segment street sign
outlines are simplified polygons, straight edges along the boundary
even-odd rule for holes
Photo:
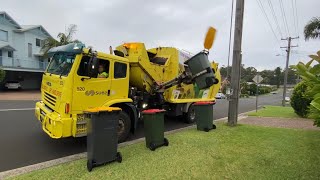
[[[259,89],[258,91],[259,85],[258,85],[263,79],[258,73],[252,80],[257,84],[256,89],[256,111],[257,113],[258,105],[258,99]]]
[[[260,75],[256,75],[252,80],[256,83],[259,84],[263,79]]]

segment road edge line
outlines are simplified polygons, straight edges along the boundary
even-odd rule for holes
[[[0,179],[2,179],[17,176],[35,171],[44,169],[62,164],[86,158],[87,151],[82,153],[80,153],[55,159],[43,162],[18,168],[0,172]],[[118,146],[119,148],[135,144],[141,142],[145,141],[145,140],[144,136],[143,138],[139,138],[131,141],[120,143]],[[165,135],[173,134],[185,130],[196,128],[196,125],[193,125],[189,126],[165,132]],[[238,116],[238,120],[240,120],[246,118],[248,113],[253,112],[256,110],[251,110],[253,111],[249,111],[242,113],[241,112]],[[214,120],[212,121],[215,122],[226,121],[229,117],[225,117]]]

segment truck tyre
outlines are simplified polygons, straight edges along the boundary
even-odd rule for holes
[[[193,104],[191,104],[188,109],[188,112],[184,114],[184,121],[189,124],[194,123],[196,120],[196,112],[194,108]]]
[[[120,143],[126,141],[126,140],[128,137],[130,132],[131,122],[129,115],[126,112],[122,111],[121,111],[119,116],[118,133],[118,142]]]

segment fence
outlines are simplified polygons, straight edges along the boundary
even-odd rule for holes
[[[43,62],[35,60],[24,60],[12,58],[0,56],[0,66],[5,67],[18,68],[35,69],[45,70],[48,64],[47,62]]]

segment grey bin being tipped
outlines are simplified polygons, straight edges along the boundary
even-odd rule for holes
[[[193,75],[195,75],[205,70],[208,72],[194,79],[199,89],[204,89],[208,88],[214,84],[216,84],[219,82],[218,81],[215,77],[213,70],[208,59],[208,55],[206,53],[202,52],[200,52],[183,63],[189,66],[188,67]]]

